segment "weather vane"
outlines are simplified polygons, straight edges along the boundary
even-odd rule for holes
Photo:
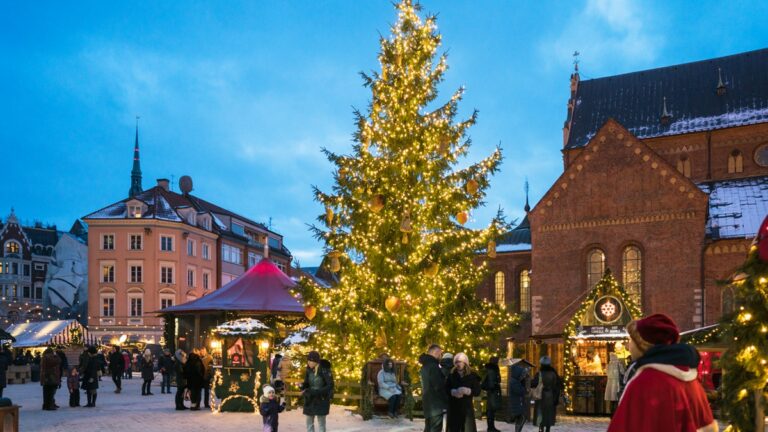
[[[578,51],[574,51],[573,56],[574,71],[578,72],[578,65],[580,61],[579,58],[580,53]]]

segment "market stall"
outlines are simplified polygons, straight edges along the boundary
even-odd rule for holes
[[[218,326],[213,331],[212,352],[217,364],[214,368],[214,376],[212,384],[212,410],[216,412],[223,411],[252,412],[258,411],[259,388],[266,383],[268,378],[269,352],[273,338],[273,332],[266,325],[259,321],[251,318],[245,318],[228,322]]]
[[[625,330],[626,325],[633,319],[640,316],[640,309],[608,270],[588,295],[577,312],[565,328],[564,337],[565,344],[564,355],[564,376],[566,392],[571,401],[568,407],[569,413],[580,414],[605,415],[610,414],[611,404],[617,397],[619,373],[627,365],[629,354],[627,346],[628,336]]]

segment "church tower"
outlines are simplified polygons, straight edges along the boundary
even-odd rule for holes
[[[143,192],[142,183],[142,175],[140,165],[139,151],[138,128],[138,117],[137,119],[134,153],[133,162],[133,167],[131,173],[131,185],[129,191],[129,197],[135,196]]]

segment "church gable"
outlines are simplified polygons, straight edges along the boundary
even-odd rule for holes
[[[535,231],[561,230],[566,223],[569,228],[586,228],[607,225],[652,222],[676,219],[689,219],[706,210],[707,196],[699,188],[670,165],[649,147],[631,134],[615,120],[609,119],[587,145],[585,149],[570,165],[539,202],[532,212],[532,223]]]

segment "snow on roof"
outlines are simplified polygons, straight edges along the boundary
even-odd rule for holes
[[[699,189],[709,194],[709,208],[707,226],[707,235],[712,238],[750,238],[755,236],[761,223],[768,214],[768,176],[739,179],[708,182],[698,184]]]
[[[243,335],[254,335],[269,330],[269,327],[264,324],[260,321],[252,318],[243,318],[224,323],[218,326],[214,329],[214,333],[220,336]]]
[[[71,338],[70,331],[75,328],[79,328],[81,332],[81,341],[88,342],[87,330],[75,320],[55,320],[51,321],[32,322],[16,324],[11,325],[6,331],[17,339],[13,346],[18,348],[31,347],[37,347],[55,344],[63,344],[71,342]]]
[[[526,251],[530,251],[532,248],[530,243],[519,243],[517,244],[503,244],[497,245],[496,249],[497,253],[502,252],[511,252]]]
[[[284,341],[280,344],[286,347],[293,345],[305,343],[309,340],[310,336],[317,331],[316,326],[311,325],[303,329],[293,333],[284,339]]]

